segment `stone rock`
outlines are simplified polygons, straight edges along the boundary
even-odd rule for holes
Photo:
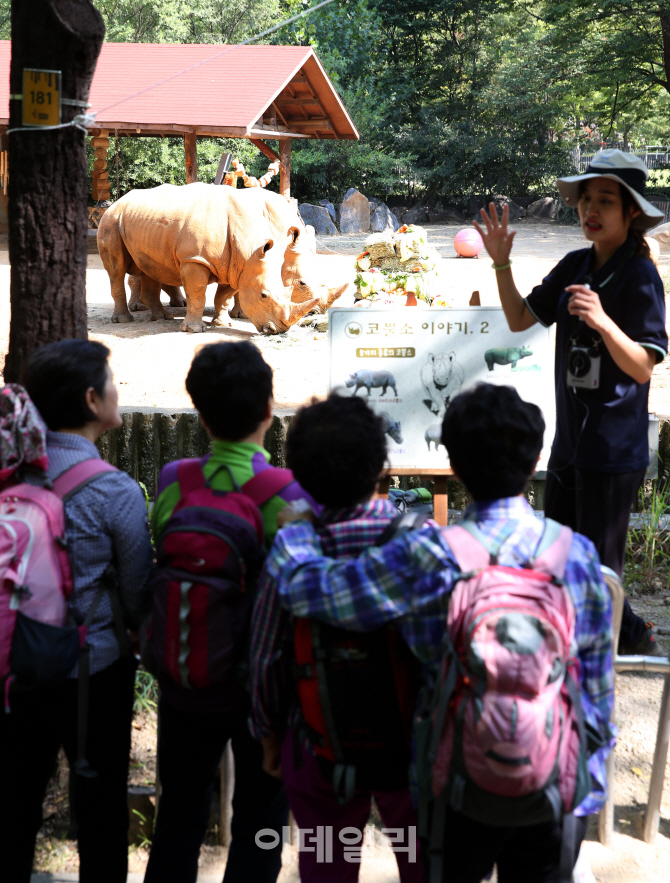
[[[558,205],[558,200],[549,197],[545,197],[534,201],[527,207],[527,216],[538,219],[551,220],[555,219]]]
[[[367,198],[359,191],[352,188],[347,193],[339,208],[340,228],[341,233],[346,234],[366,233],[370,231],[370,207]]]
[[[399,223],[396,217],[384,203],[379,203],[374,209],[371,214],[371,222],[370,220],[371,231],[376,233],[379,232],[391,231],[396,232],[399,228]]]
[[[443,224],[455,223],[460,224],[466,222],[466,217],[457,207],[449,204],[443,208],[428,209],[428,218],[430,223]]]
[[[382,204],[382,200],[375,197],[368,197],[368,201],[370,206],[371,213],[378,207]]]
[[[334,204],[326,200],[320,200],[319,205],[327,209],[332,221],[336,223],[337,215],[336,210]]]
[[[655,240],[658,244],[662,253],[666,252],[670,250],[670,223],[664,223],[654,228],[647,234],[647,238]]]
[[[425,207],[419,206],[412,208],[403,215],[402,220],[403,224],[420,224],[428,222],[429,219],[428,212]]]
[[[492,199],[500,216],[504,206],[507,205],[509,209],[509,220],[514,221],[526,217],[526,210],[515,204],[509,197],[497,193]]]
[[[320,333],[324,333],[328,331],[329,321],[327,316],[318,317],[314,324],[314,330]]]
[[[468,200],[468,205],[467,207],[468,215],[480,217],[480,209],[485,206],[485,201],[477,196],[471,195]]]
[[[317,235],[337,235],[337,230],[331,219],[328,209],[322,206],[317,206],[309,204],[300,204],[299,209],[300,214],[305,225],[312,225]]]
[[[390,209],[396,217],[401,224],[404,216],[410,209],[410,207],[406,205],[400,204],[398,205],[389,205]]]
[[[531,204],[535,201],[534,197],[526,196],[524,197],[511,197],[512,201],[518,206],[527,210],[530,204]]]

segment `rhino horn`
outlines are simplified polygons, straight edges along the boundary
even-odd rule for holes
[[[288,315],[289,322],[288,320],[289,327],[297,322],[319,304],[319,297],[300,303],[293,303],[289,306]]]

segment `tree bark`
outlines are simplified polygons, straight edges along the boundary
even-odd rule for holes
[[[36,346],[66,338],[87,338],[86,290],[87,230],[87,194],[85,132],[73,126],[60,129],[10,132],[9,137],[9,252],[11,267],[11,313],[9,345],[4,372],[5,383],[19,381],[28,358]],[[103,19],[89,0],[12,0],[12,52],[10,74],[10,94],[19,96],[23,91],[23,68],[61,70],[61,97],[86,102],[105,31]],[[22,127],[22,100],[11,100],[10,105],[10,129]],[[63,104],[60,121],[67,122],[85,109]]]

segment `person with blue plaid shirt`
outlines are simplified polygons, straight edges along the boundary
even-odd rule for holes
[[[380,548],[371,547],[356,559],[344,561],[327,558],[314,525],[302,520],[279,532],[267,564],[278,572],[277,590],[282,602],[293,616],[314,618],[352,630],[373,630],[392,620],[433,679],[439,674],[449,595],[461,571],[441,529],[431,525],[405,535]],[[453,468],[475,501],[464,512],[463,518],[474,521],[492,546],[505,538],[497,557],[500,565],[521,567],[533,556],[543,532],[543,523],[521,495],[541,451],[544,422],[537,406],[523,402],[513,388],[481,384],[453,400],[445,416],[441,435]],[[606,795],[605,759],[614,741],[615,728],[610,722],[613,705],[611,602],[594,545],[585,537],[574,533],[564,579],[576,612],[575,638],[581,669],[581,697],[586,724],[604,746],[589,757],[592,790],[577,809],[577,849],[586,830],[586,817],[602,808]],[[486,826],[448,809],[443,844],[445,883],[477,883],[497,865],[499,883],[555,883],[559,881],[563,823],[557,822],[514,828]]]
[[[333,787],[332,763],[318,761],[296,696],[291,647],[295,623],[292,616],[282,608],[277,594],[278,562],[271,554],[260,576],[253,610],[250,641],[251,732],[263,745],[265,771],[283,779],[290,807],[298,826],[306,834],[330,829],[332,833],[332,854],[327,862],[320,861],[318,852],[311,848],[298,851],[301,883],[357,883],[360,864],[348,857],[340,832],[356,829],[362,841],[373,797],[384,825],[390,830],[401,830],[405,846],[418,823],[410,792],[407,769],[377,771],[358,769],[355,791],[343,802]],[[287,439],[287,462],[301,486],[319,505],[317,528],[325,553],[338,558],[350,558],[376,543],[399,513],[389,500],[371,499],[388,455],[383,424],[363,399],[333,395],[326,400],[300,410],[291,425]],[[396,852],[401,883],[422,883],[422,862],[415,848]]]

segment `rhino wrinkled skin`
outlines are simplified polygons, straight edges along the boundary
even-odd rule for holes
[[[314,249],[294,208],[283,196],[257,188],[238,190],[225,186],[197,183],[181,186],[165,184],[153,189],[131,191],[105,211],[98,230],[98,248],[109,277],[115,305],[112,322],[134,321],[126,303],[125,274],[141,278],[141,300],[151,311],[152,319],[171,317],[160,301],[160,288],[183,286],[187,309],[181,331],[204,331],[203,314],[207,284],[217,282],[214,325],[224,324],[224,310],[235,296],[244,315],[264,334],[282,333],[313,309],[326,309],[345,288],[330,290],[315,276]]]

